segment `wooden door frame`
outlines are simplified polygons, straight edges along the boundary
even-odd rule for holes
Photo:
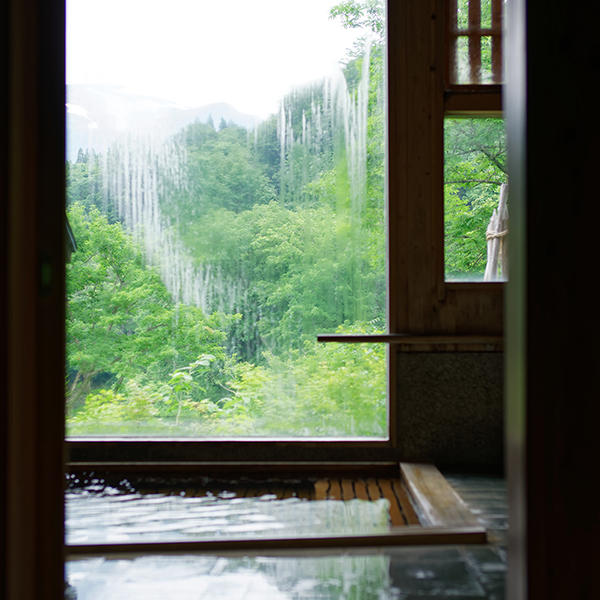
[[[8,91],[2,95],[2,131],[6,131],[0,156],[5,159],[2,214],[3,308],[3,366],[6,377],[2,391],[6,400],[2,413],[5,457],[0,472],[6,492],[2,504],[5,535],[3,569],[5,597],[29,600],[62,597],[63,490],[64,474],[64,355],[55,349],[64,346],[64,136],[65,117],[64,76],[65,13],[63,0],[10,0],[6,5],[6,34],[2,48],[2,77]],[[442,51],[444,0],[389,0],[389,23],[394,32],[389,43],[389,68],[398,74],[390,88],[390,168],[400,175],[390,185],[390,227],[399,234],[390,238],[389,250],[397,267],[390,273],[390,325],[392,333],[410,333],[422,335],[483,333],[501,335],[501,294],[496,287],[448,285],[443,282],[443,196],[441,183],[443,154],[442,125],[444,110]],[[381,446],[385,457],[401,458],[402,447],[393,434],[391,442]],[[346,457],[352,462],[363,449],[359,446]],[[392,374],[392,398],[397,382]],[[434,349],[456,351],[455,346]]]

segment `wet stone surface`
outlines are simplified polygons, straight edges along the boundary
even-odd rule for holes
[[[485,591],[464,560],[458,548],[416,551],[411,549],[407,552],[393,552],[390,567],[390,575],[393,582],[393,586],[399,590],[401,598],[409,598],[416,595],[421,597],[450,595],[455,596],[464,596],[474,598],[485,598]]]
[[[236,558],[189,556],[171,557],[162,556],[142,557],[129,561],[119,560],[90,559],[68,563],[67,572],[70,582],[75,588],[79,599],[93,600],[106,599],[148,600],[170,598],[180,599],[261,600],[275,600],[321,598],[352,598],[383,600],[398,597],[390,585],[388,566],[389,558],[383,555],[366,556],[276,557],[252,557]]]

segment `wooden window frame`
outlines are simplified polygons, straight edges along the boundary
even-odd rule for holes
[[[458,38],[467,37],[469,48],[468,52],[469,56],[470,80],[475,84],[475,88],[479,84],[481,64],[481,37],[491,37],[492,84],[500,84],[503,79],[503,0],[491,0],[491,20],[490,27],[481,27],[481,0],[469,0],[469,13],[468,17],[469,23],[467,29],[460,29],[458,25],[458,0],[448,0],[445,13],[447,54],[446,69],[446,81],[455,85],[458,78],[457,63],[452,55]]]
[[[396,229],[401,234],[390,239],[391,253],[398,268],[392,279],[390,326],[392,330],[424,335],[466,336],[489,335],[495,340],[489,343],[479,343],[473,338],[466,343],[399,345],[399,351],[499,351],[502,347],[503,283],[446,283],[444,264],[443,121],[446,116],[501,116],[501,90],[499,86],[452,86],[448,84],[447,38],[448,0],[429,0],[425,2],[391,2],[392,18],[401,39],[390,48],[390,65],[399,64],[399,76],[390,80],[390,171],[403,174],[390,182],[390,230]]]
[[[452,83],[453,78],[450,55],[452,48],[453,26],[455,22],[453,14],[457,6],[457,0],[446,0],[444,9],[445,23],[445,41],[444,80],[443,117],[490,118],[503,118],[503,85],[498,83],[488,84],[460,84]],[[445,282],[440,296],[444,297],[449,293],[451,302],[456,303],[457,311],[461,319],[472,318],[483,326],[479,333],[485,332],[503,339],[504,282]],[[501,78],[503,55],[503,40],[497,38],[498,30],[503,31],[503,16],[501,12],[501,1],[492,0],[492,28],[489,33],[493,35],[493,66],[496,80]],[[488,345],[475,348],[480,351],[496,351],[504,349],[501,341],[493,347]],[[487,316],[475,308],[474,303],[479,299]],[[443,206],[443,193],[441,200]]]

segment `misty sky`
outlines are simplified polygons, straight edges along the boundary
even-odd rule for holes
[[[132,92],[161,97],[191,107],[224,101],[247,113],[265,117],[277,109],[277,101],[295,84],[307,83],[331,73],[337,61],[343,58],[358,32],[343,30],[339,22],[328,19],[329,10],[338,0],[67,0],[67,83],[119,84],[130,88]]]

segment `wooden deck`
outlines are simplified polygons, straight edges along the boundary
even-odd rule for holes
[[[184,494],[188,497],[202,497],[206,496],[248,498],[270,495],[280,499],[295,497],[308,500],[316,500],[347,501],[355,499],[373,501],[383,498],[389,500],[389,512],[392,527],[400,527],[408,525],[419,525],[420,521],[414,508],[405,485],[400,478],[348,478],[328,477],[310,481],[268,481],[258,482],[246,481],[242,483],[222,482],[212,481],[202,486],[189,486],[181,488],[181,486],[138,486],[138,491],[143,493]]]

